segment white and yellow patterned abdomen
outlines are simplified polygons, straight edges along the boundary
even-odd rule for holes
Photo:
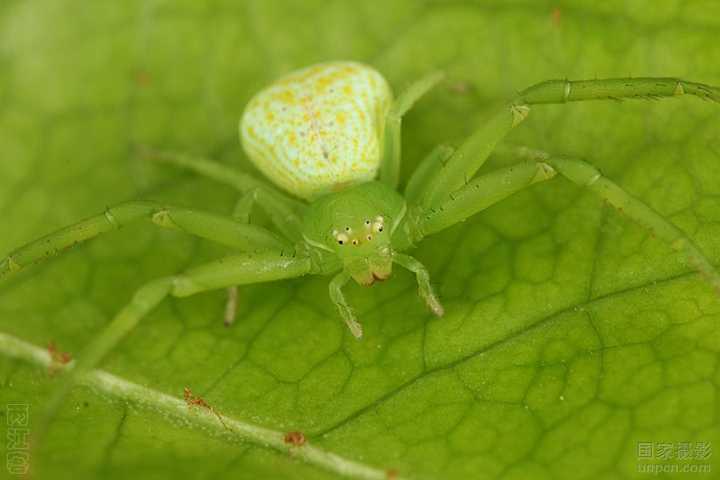
[[[240,134],[243,147],[252,162],[271,180],[284,189],[302,198],[309,199],[338,190],[350,185],[372,180],[379,169],[385,115],[392,101],[392,93],[387,83],[380,73],[368,66],[352,62],[332,62],[312,66],[289,74],[258,93],[248,103],[240,123]]]

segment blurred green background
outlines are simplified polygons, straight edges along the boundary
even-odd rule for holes
[[[425,242],[414,254],[428,266],[448,311],[444,319],[433,319],[416,297],[414,279],[404,271],[372,290],[352,286],[347,292],[365,327],[366,337],[358,343],[346,330],[327,298],[327,279],[318,277],[242,288],[238,321],[230,330],[222,327],[224,292],[164,302],[104,363],[103,368],[131,381],[179,398],[187,385],[227,416],[282,431],[301,430],[315,446],[373,467],[417,479],[646,478],[637,465],[653,463],[718,465],[710,459],[638,459],[638,442],[707,443],[720,448],[718,375],[720,300],[679,255],[588,193],[560,179],[520,194]],[[229,213],[238,197],[231,189],[175,169],[149,164],[134,153],[137,145],[202,154],[233,167],[250,169],[237,140],[237,121],[250,95],[283,73],[322,60],[352,59],[369,63],[382,71],[396,91],[431,69],[444,69],[450,78],[411,112],[404,122],[404,179],[434,144],[460,141],[481,124],[492,103],[543,79],[657,75],[720,84],[720,4],[715,1],[540,1],[125,0],[121,1],[2,0],[0,16],[0,255],[41,234],[125,200],[142,198]],[[720,106],[685,97],[657,102],[602,102],[536,108],[509,141],[585,158],[686,231],[716,265],[720,263]],[[45,445],[31,460],[37,478],[192,478],[305,479],[336,478],[338,474],[253,443],[235,444],[93,391],[78,387],[65,405]],[[225,252],[212,244],[140,224],[111,234],[0,285],[0,330],[42,347],[53,341],[64,351],[78,352],[146,280],[180,271]],[[14,402],[29,403],[31,426],[56,382],[45,372],[0,354],[0,410]],[[493,157],[486,169],[511,161]],[[711,478],[683,472],[671,478]],[[8,448],[8,436],[0,433],[0,447]]]

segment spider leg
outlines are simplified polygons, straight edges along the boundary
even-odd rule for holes
[[[193,235],[246,251],[258,249],[292,251],[292,246],[273,233],[259,226],[240,223],[225,217],[205,212],[176,207],[165,206],[151,202],[127,202],[107,209],[104,213],[91,217],[72,225],[65,227],[16,249],[0,262],[0,280],[21,270],[31,264],[52,257],[77,244],[113,230],[137,220],[145,219],[160,227],[180,230]]]
[[[577,184],[591,190],[628,217],[647,229],[654,235],[668,243],[674,250],[683,252],[691,265],[698,270],[707,281],[720,293],[720,275],[713,265],[691,239],[678,228],[649,206],[640,200],[632,196],[615,183],[602,175],[594,166],[582,160],[570,158],[549,157],[544,160],[565,177]]]
[[[216,162],[200,157],[170,152],[158,152],[144,150],[143,155],[152,160],[171,164],[188,169],[219,182],[232,186],[242,193],[253,197],[252,202],[257,201],[269,215],[274,225],[291,241],[301,240],[301,218],[300,213],[305,209],[305,204],[290,197],[268,183],[243,172],[234,170]]]
[[[347,283],[350,280],[351,276],[347,271],[343,270],[332,279],[329,285],[329,293],[332,301],[338,309],[341,316],[353,335],[357,338],[362,337],[363,333],[361,324],[358,322],[352,309],[347,302],[342,292],[342,289]]]
[[[590,100],[619,100],[624,98],[637,99],[654,99],[662,97],[675,97],[685,95],[693,95],[705,100],[720,101],[720,88],[695,82],[691,82],[676,78],[658,77],[637,77],[633,78],[617,78],[573,81],[565,80],[551,80],[538,83],[522,91],[515,100],[515,104],[548,104]]]
[[[419,295],[435,315],[440,316],[444,315],[444,310],[433,290],[429,278],[429,273],[422,263],[410,256],[395,252],[392,260],[415,274],[417,279]],[[358,321],[352,309],[346,300],[342,292],[342,288],[346,285],[351,278],[349,272],[343,270],[332,279],[329,285],[329,291],[331,299],[338,309],[338,311],[353,335],[357,338],[361,338],[363,334],[362,326]]]
[[[523,105],[505,104],[491,116],[489,120],[479,129],[464,141],[462,145],[444,162],[433,172],[434,174],[428,183],[424,185],[419,196],[419,204],[426,208],[441,204],[448,199],[449,195],[459,189],[474,177],[479,168],[483,165],[496,146],[511,129],[523,121],[529,113],[529,107]]]
[[[394,249],[401,251],[419,243],[424,237],[435,233],[462,221],[513,194],[535,183],[551,179],[555,176],[555,170],[545,162],[528,160],[512,166],[499,169],[475,178],[454,192],[444,201],[430,207],[414,205],[404,221],[393,236]]]
[[[441,81],[445,75],[441,72],[435,72],[427,75],[411,85],[394,101],[385,117],[383,140],[383,155],[380,170],[380,180],[394,188],[398,185],[399,180],[401,157],[401,142],[402,118],[413,105],[424,95]]]
[[[720,88],[699,83],[686,81],[675,78],[645,78],[620,78],[574,81],[562,80],[552,80],[536,84],[522,91],[510,102],[502,107],[478,130],[465,141],[442,166],[431,181],[423,189],[420,204],[427,208],[440,204],[472,178],[502,138],[528,115],[530,105],[573,102],[577,101],[610,99],[617,100],[626,98],[635,99],[654,99],[664,97],[676,97],[686,95],[693,95],[702,99],[720,102]]]
[[[423,264],[416,259],[408,255],[395,253],[392,260],[415,274],[417,279],[419,296],[424,300],[430,310],[437,316],[444,316],[444,309],[434,292],[429,279],[429,273]]]
[[[605,177],[592,165],[579,159],[559,157],[531,149],[504,147],[501,152],[512,152],[529,159],[522,163],[480,176],[453,193],[448,200],[428,209],[419,208],[403,229],[409,238],[407,240],[400,238],[397,244],[410,246],[426,236],[458,223],[514,193],[538,182],[551,179],[558,173],[575,183],[591,190],[631,219],[649,230],[656,236],[667,242],[673,249],[684,252],[690,262],[720,294],[720,274],[693,241],[678,228],[642,201],[632,196],[611,180]]]
[[[109,352],[145,317],[167,296],[183,297],[206,291],[224,288],[234,285],[258,283],[298,277],[312,272],[312,266],[309,258],[289,256],[279,252],[262,252],[253,255],[249,254],[227,257],[193,268],[184,273],[151,281],[138,290],[127,305],[118,313],[98,336],[78,355],[77,360],[65,373],[58,388],[51,397],[44,415],[40,420],[35,438],[42,438],[63,401],[79,377],[96,367]]]
[[[224,321],[224,325],[230,327],[235,321],[237,312],[238,292],[238,286],[235,285],[227,288],[227,299],[225,308]]]
[[[249,224],[251,211],[258,199],[258,189],[254,188],[244,193],[235,206],[232,216],[238,223]],[[238,286],[232,286],[227,288],[227,298],[224,317],[224,325],[229,326],[233,324],[236,318],[238,297]]]
[[[241,223],[250,223],[250,215],[254,206],[258,201],[258,189],[253,189],[242,195],[242,197],[237,202],[234,208],[232,216],[235,220]]]
[[[411,175],[405,188],[404,194],[406,201],[410,204],[418,203],[424,190],[425,190],[442,166],[452,155],[455,151],[453,147],[441,144],[432,150],[420,163]]]

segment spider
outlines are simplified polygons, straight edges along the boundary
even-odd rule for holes
[[[401,154],[401,121],[411,106],[444,78],[441,73],[431,73],[411,85],[395,99],[383,76],[369,66],[353,62],[331,62],[311,66],[285,76],[257,94],[247,106],[240,123],[240,137],[248,157],[275,185],[202,158],[173,153],[145,152],[148,157],[188,169],[235,187],[242,195],[231,218],[196,210],[141,201],[126,202],[18,248],[0,263],[0,280],[81,242],[140,219],[148,219],[157,226],[174,229],[235,248],[240,253],[201,265],[179,274],[153,280],[141,287],[129,302],[79,356],[49,406],[57,406],[79,375],[94,367],[143,318],[167,296],[183,297],[214,289],[231,288],[227,322],[233,317],[235,286],[306,276],[335,274],[329,284],[329,295],[352,334],[359,339],[363,331],[341,289],[351,280],[367,286],[390,277],[394,264],[415,273],[420,297],[435,315],[443,316],[443,308],[430,283],[429,273],[420,261],[405,253],[427,237],[462,221],[528,186],[549,180],[559,174],[593,192],[684,254],[716,289],[720,289],[720,275],[690,239],[660,215],[581,159],[556,156],[529,148],[498,145],[508,133],[526,119],[532,105],[603,99],[678,97],[686,94],[720,102],[720,88],[673,78],[622,78],[573,81],[552,79],[526,88],[491,114],[482,126],[457,148],[441,145],[429,153],[410,177],[402,193],[398,189]],[[476,172],[497,148],[514,154],[521,162],[477,177]],[[249,213],[256,205],[267,213],[276,231],[248,223]]]

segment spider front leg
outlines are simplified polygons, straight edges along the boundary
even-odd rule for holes
[[[720,295],[720,274],[710,261],[693,241],[678,228],[653,209],[638,199],[632,196],[608,178],[604,177],[597,168],[583,160],[565,157],[553,156],[546,152],[525,147],[503,145],[498,148],[498,153],[527,159],[532,161],[545,162],[551,165],[566,178],[580,186],[585,187],[593,191],[619,211],[647,229],[670,245],[674,250],[683,252],[688,260],[715,289]]]
[[[54,232],[17,249],[0,262],[0,280],[23,269],[27,266],[59,254],[77,244],[121,227],[132,222],[145,219],[160,227],[180,230],[193,235],[242,250],[269,249],[290,251],[292,246],[276,235],[266,229],[253,225],[239,223],[231,219],[214,214],[177,207],[165,206],[152,202],[127,202],[107,209],[104,213],[92,217]]]
[[[463,142],[462,146],[449,153],[438,152],[439,160],[435,160],[435,168],[430,164],[425,168],[429,171],[423,175],[429,179],[424,182],[418,190],[419,204],[425,208],[429,208],[446,200],[450,194],[465,185],[476,173],[485,162],[495,147],[507,134],[510,130],[522,122],[528,116],[529,108],[525,105],[507,104],[499,108],[483,126]]]
[[[476,178],[451,194],[445,201],[426,208],[420,204],[413,205],[405,219],[393,236],[393,244],[397,250],[404,250],[417,244],[424,238],[460,222],[517,192],[533,184],[554,178],[556,172],[548,163],[529,160],[512,166],[499,169]]]
[[[720,88],[700,83],[669,77],[631,77],[629,78],[616,78],[572,81],[568,80],[549,80],[534,85],[522,91],[514,102],[518,104],[552,104],[591,100],[618,100],[626,98],[635,99],[658,99],[664,97],[677,97],[685,95],[692,95],[702,99],[716,102],[720,101]]]
[[[424,77],[409,87],[394,101],[386,115],[383,138],[383,153],[380,171],[380,180],[394,188],[398,185],[400,172],[401,156],[401,142],[402,118],[413,105],[424,95],[441,81],[444,77],[443,72],[435,72]]]
[[[536,183],[551,179],[558,173],[580,186],[588,188],[631,219],[649,230],[656,236],[668,243],[673,249],[684,252],[689,261],[720,294],[720,275],[709,260],[687,235],[642,201],[632,196],[615,183],[605,177],[593,166],[579,159],[556,157],[543,152],[521,148],[510,150],[531,160],[480,176],[452,194],[445,202],[428,209],[420,208],[408,221],[404,227],[411,245],[424,237],[458,223],[505,198]]]
[[[65,374],[58,388],[49,400],[45,415],[40,420],[36,434],[36,438],[43,436],[56,412],[79,377],[96,367],[109,352],[145,317],[167,296],[184,297],[207,291],[224,288],[234,285],[251,284],[298,277],[312,272],[312,265],[309,257],[296,257],[276,252],[264,252],[253,255],[242,255],[227,257],[192,269],[183,274],[154,280],[139,289],[128,304],[115,316],[109,324],[78,356],[76,362]]]
[[[447,145],[438,145],[422,160],[413,172],[407,182],[404,193],[405,198],[409,205],[419,203],[424,192],[442,166],[454,153],[455,149]]]
[[[657,212],[640,200],[632,196],[616,184],[604,176],[593,166],[581,160],[570,158],[562,158],[549,156],[543,160],[550,164],[560,173],[573,182],[589,189],[597,194],[622,213],[650,231],[654,235],[663,240],[675,250],[683,252],[691,265],[699,271],[702,275],[714,288],[720,295],[720,275],[710,261],[687,235]]]
[[[424,188],[420,203],[425,208],[433,207],[447,200],[449,195],[459,189],[470,180],[484,163],[497,144],[506,136],[511,129],[527,117],[530,105],[562,103],[579,101],[608,99],[619,100],[624,98],[637,99],[653,99],[693,95],[705,100],[720,101],[720,89],[709,85],[672,78],[649,78],[620,78],[574,81],[562,80],[552,80],[539,83],[524,90],[506,105],[502,106],[485,124],[465,141],[435,173],[434,178]]]

